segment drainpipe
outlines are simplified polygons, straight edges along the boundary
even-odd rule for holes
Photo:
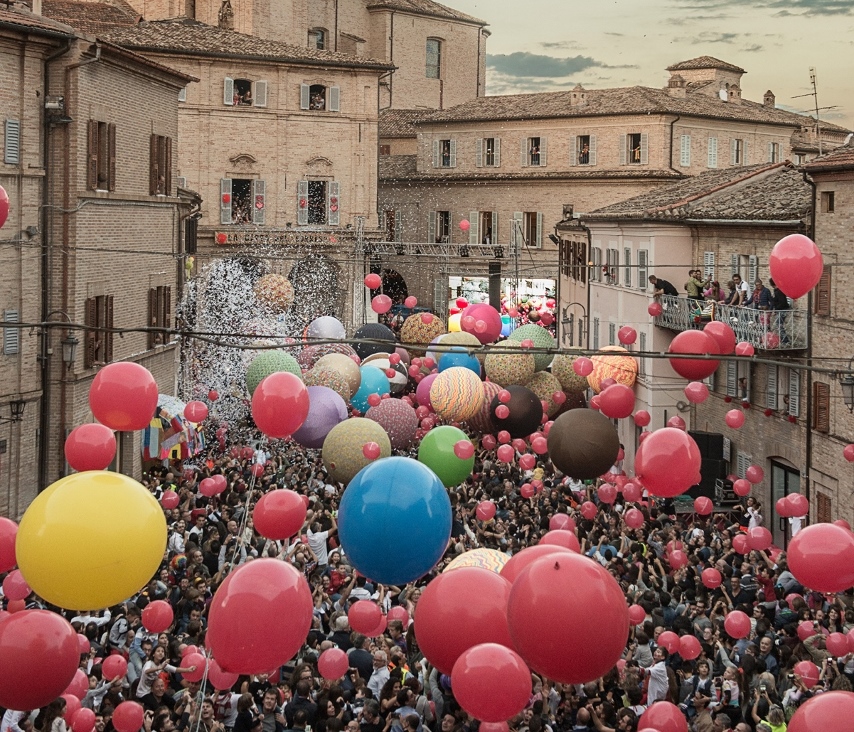
[[[669,151],[668,168],[672,171],[683,175],[680,171],[676,170],[673,166],[674,135],[674,126],[682,117],[678,115],[670,122],[669,143]]]
[[[335,0],[335,10],[334,17],[335,21],[334,44],[334,49],[337,53],[338,49],[339,23],[339,0]]]
[[[390,43],[389,50],[389,60],[390,64],[394,65],[394,39],[395,17],[395,12],[392,10],[390,18],[390,34],[389,39]],[[389,81],[389,108],[393,108],[393,77],[390,76]]]
[[[50,139],[52,129],[45,113],[43,121],[44,129],[43,149],[45,174],[43,181],[42,203],[40,215],[40,225],[42,234],[41,259],[41,321],[45,322],[51,310],[49,294],[51,280],[50,255],[50,223],[49,208],[46,203],[50,196],[51,169],[50,158]],[[47,488],[49,428],[50,377],[47,354],[49,343],[50,331],[44,329],[41,334],[40,351],[40,375],[42,395],[40,404],[38,462],[38,491]],[[69,38],[64,46],[45,58],[43,73],[43,97],[47,97],[50,87],[50,63],[71,51],[73,41]]]
[[[807,399],[805,425],[806,423],[804,484],[803,491],[807,499],[811,499],[811,485],[812,432],[813,384],[812,371],[808,368],[806,372]],[[811,208],[810,221],[807,229],[809,238],[815,241],[816,233],[815,218],[816,220],[817,188],[814,180],[810,178],[806,171],[802,171],[803,180],[811,187]],[[814,295],[812,290],[808,293],[807,314],[807,363],[812,365],[813,349],[813,340],[812,336],[813,326]]]

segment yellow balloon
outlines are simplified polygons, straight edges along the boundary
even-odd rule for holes
[[[167,527],[162,509],[152,495],[138,482],[124,475],[106,471],[88,471],[67,476],[52,484],[31,503],[20,522],[16,542],[16,554],[20,571],[31,588],[48,602],[70,610],[100,609],[120,603],[139,591],[157,571],[166,549]]]
[[[448,323],[448,331],[452,333],[455,332],[461,332],[461,322],[462,313],[457,313],[450,316]]]

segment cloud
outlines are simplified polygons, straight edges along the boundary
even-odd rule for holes
[[[540,42],[540,46],[546,49],[553,50],[579,50],[583,47],[580,43],[570,40],[561,40],[563,41],[549,42]]]
[[[743,52],[750,53],[758,52],[762,51],[764,47],[759,44],[754,44],[742,49]]]
[[[723,33],[711,31],[704,31],[697,35],[696,37],[689,39],[689,42],[696,44],[733,43],[743,34],[735,33]]]
[[[487,66],[505,75],[520,77],[540,77],[561,78],[573,75],[593,67],[604,67],[603,63],[587,56],[560,57],[524,52],[515,52],[510,54],[492,55],[487,55]]]
[[[754,0],[751,4],[753,8],[772,10],[779,9],[775,16],[813,16],[854,15],[854,0]],[[677,4],[685,9],[707,10],[712,9],[734,8],[744,6],[743,0],[676,0]]]

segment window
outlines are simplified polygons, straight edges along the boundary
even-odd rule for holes
[[[451,215],[449,211],[436,211],[429,216],[428,221],[428,243],[446,243],[450,241],[450,233]]]
[[[563,269],[562,274],[581,283],[585,283],[587,278],[586,242],[578,241],[563,241],[561,245],[562,249]]]
[[[638,249],[638,288],[644,291],[647,287],[648,279],[648,250],[642,249]]]
[[[449,168],[456,167],[456,141],[451,139],[433,140],[433,166],[437,168]]]
[[[821,193],[821,213],[833,213],[835,210],[835,191],[825,191]]]
[[[600,322],[598,317],[593,317],[593,334],[593,350],[598,350],[600,343],[599,326],[599,322]]]
[[[813,385],[813,403],[812,428],[818,432],[829,433],[830,429],[830,386],[825,383],[816,381]]]
[[[297,220],[299,225],[340,225],[340,188],[339,183],[333,181],[313,180],[304,180],[298,182],[298,216]]]
[[[383,144],[379,146],[379,155],[383,156],[384,155],[390,155],[391,153],[391,146],[387,144]]]
[[[592,266],[590,276],[591,281],[601,281],[602,279],[601,265],[602,259],[602,255],[601,248],[597,247],[591,247],[591,256]]]
[[[148,298],[149,327],[169,329],[171,325],[171,286],[159,286],[149,289]],[[160,344],[166,344],[171,341],[171,336],[163,332],[148,332],[148,348],[150,349]]]
[[[542,245],[543,223],[543,214],[538,212],[523,212],[523,235],[522,246],[539,249]]]
[[[715,137],[709,137],[707,145],[707,168],[718,168],[718,139]]]
[[[546,139],[542,137],[530,137],[522,139],[521,148],[521,161],[522,167],[544,167],[547,161],[546,156]]]
[[[157,135],[150,135],[150,176],[149,195],[171,195],[172,162],[172,140],[168,137]]]
[[[321,28],[310,29],[308,33],[308,47],[319,50],[325,50],[327,42],[327,35],[325,30]]]
[[[570,154],[575,156],[575,161],[571,161],[571,164],[586,165],[596,165],[596,138],[592,135],[580,135],[574,138],[574,142],[571,142]]]
[[[616,345],[616,323],[609,323],[609,345]]]
[[[632,250],[627,247],[624,250],[624,285],[627,287],[631,287],[632,279]]]
[[[603,269],[606,284],[617,285],[619,284],[619,268],[620,264],[619,259],[619,250],[612,248],[606,249],[606,265]]]
[[[832,520],[832,500],[830,496],[822,492],[816,491],[816,505],[815,518],[817,523],[830,523]]]
[[[116,125],[89,119],[88,124],[88,147],[87,188],[91,190],[99,190],[114,191],[116,175]]]
[[[476,167],[500,167],[500,138],[489,137],[491,138],[481,138],[476,141]]]
[[[488,246],[497,244],[498,224],[498,213],[494,211],[484,211],[480,212],[472,212],[477,217],[471,219],[470,238],[470,243],[478,243]]]
[[[16,327],[5,327],[3,330],[3,355],[10,355],[18,354],[20,347],[20,330]],[[3,321],[7,323],[15,323],[19,321],[19,310],[5,310],[3,313]]]
[[[90,368],[112,362],[113,352],[113,335],[110,331],[113,327],[113,295],[102,295],[86,299],[85,304],[85,367]]]
[[[181,102],[186,102],[187,98],[187,87],[185,86],[180,89],[178,93],[178,101]]]
[[[681,135],[680,140],[680,167],[690,167],[691,163],[691,135]]]
[[[768,162],[772,163],[776,163],[781,161],[782,152],[780,143],[769,142],[768,147]]]
[[[796,418],[800,417],[800,371],[789,367],[788,372],[788,415]]]
[[[301,110],[340,112],[340,87],[334,86],[326,86],[322,84],[301,84],[300,89],[300,106]]]
[[[642,353],[646,353],[647,343],[647,334],[644,332],[639,332],[639,349]],[[639,359],[639,372],[641,375],[645,375],[647,370],[646,358],[642,355]]]
[[[731,139],[731,165],[747,165],[747,144],[746,140],[740,139]]]
[[[830,316],[831,312],[831,266],[825,266],[821,277],[815,291],[814,310],[816,315]]]
[[[750,364],[745,362],[740,362],[728,361],[726,365],[726,395],[747,402],[751,402],[751,390],[752,382],[750,368]]]
[[[621,164],[648,164],[648,133],[628,133],[621,142]]]
[[[736,474],[738,478],[745,478],[747,470],[753,463],[751,455],[738,451],[736,457]]]
[[[391,209],[384,212],[385,228],[385,241],[391,242],[402,243],[403,239],[401,211]]]
[[[240,225],[265,223],[265,182],[261,180],[245,179],[221,179],[221,224],[231,224]]]
[[[426,42],[426,63],[425,74],[427,78],[437,79],[441,79],[442,42],[438,39],[428,38]]]
[[[19,120],[7,119],[5,122],[5,134],[4,161],[6,164],[17,165],[20,163],[20,144],[21,124]]]
[[[704,251],[703,258],[703,269],[704,277],[707,278],[715,279],[715,269],[716,253],[713,251]]]
[[[224,80],[224,89],[223,104],[229,106],[245,107],[249,106],[267,107],[267,81],[253,81],[246,79],[233,79],[227,76]]]

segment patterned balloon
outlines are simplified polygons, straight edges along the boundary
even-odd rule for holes
[[[276,372],[289,372],[302,379],[302,371],[296,359],[288,353],[272,350],[268,350],[255,357],[247,370],[246,377],[246,385],[251,397],[260,382],[269,375]]]
[[[588,388],[587,378],[579,375],[573,370],[573,363],[577,357],[560,354],[555,356],[551,368],[551,372],[558,380],[563,390],[569,393],[578,393],[582,392]]]
[[[380,424],[388,435],[393,449],[405,449],[414,440],[419,421],[414,408],[409,404],[398,399],[384,399],[378,405],[369,409],[366,414],[366,418],[373,420]]]
[[[346,344],[321,344],[305,346],[298,355],[297,360],[303,370],[311,370],[323,356],[330,354],[342,354],[349,357],[355,355],[355,350],[350,346]]]
[[[349,385],[345,377],[338,371],[316,365],[316,367],[304,373],[303,380],[306,386],[324,386],[333,390],[347,403],[351,396]]]
[[[436,337],[446,332],[444,323],[440,318],[429,313],[419,313],[409,316],[404,322],[400,331],[401,342],[409,345],[409,351],[416,355],[422,355],[423,349],[412,348],[412,344],[428,344]],[[424,322],[426,318],[429,322]],[[424,316],[432,316],[427,318]]]
[[[388,436],[382,426],[375,421],[364,418],[350,418],[332,428],[324,440],[322,450],[322,460],[332,479],[346,485],[362,469],[373,461],[365,457],[362,447],[369,442],[374,442],[380,446],[380,457],[391,457],[391,444]]]
[[[537,395],[541,401],[545,401],[548,405],[548,414],[551,418],[558,412],[560,405],[553,400],[553,393],[561,391],[561,385],[557,378],[552,374],[546,371],[537,372],[525,385],[525,386]]]
[[[492,421],[490,405],[492,401],[502,389],[500,385],[491,381],[483,382],[484,396],[484,402],[477,414],[468,420],[468,426],[473,430],[485,433],[492,433],[495,429]]]
[[[502,353],[488,354],[485,359],[485,368],[486,374],[490,380],[502,386],[507,386],[513,384],[523,385],[533,376],[536,370],[535,356],[523,349],[518,342],[507,340],[497,346],[502,350],[514,349],[521,351],[518,355],[514,353]]]
[[[391,364],[388,353],[378,353],[367,357],[362,363],[362,365],[371,365],[385,372],[390,384],[390,393],[394,395],[403,393],[407,385],[409,377],[406,366],[401,363],[395,364]],[[390,377],[387,373],[390,368],[396,374]]]
[[[438,374],[430,389],[430,399],[434,409],[439,416],[445,419],[452,420],[465,421],[475,416],[482,407],[484,399],[483,383],[478,376],[468,369],[461,367],[452,367]]]
[[[266,305],[275,312],[284,312],[293,304],[295,294],[293,286],[286,276],[278,274],[265,274],[257,281],[254,287],[254,292],[258,301]]]
[[[361,382],[361,375],[359,367],[355,361],[347,355],[339,353],[332,353],[321,357],[316,363],[314,369],[324,369],[334,371],[342,377],[347,385],[348,392],[344,399],[348,401],[355,394],[359,387]]]
[[[637,360],[629,355],[627,350],[619,346],[607,346],[600,349],[599,354],[606,352],[619,354],[617,355],[596,355],[591,358],[595,368],[587,377],[588,385],[598,394],[601,390],[601,382],[607,378],[612,378],[618,383],[633,387],[637,378],[638,368]]]
[[[497,550],[485,548],[478,548],[463,553],[455,558],[444,568],[443,572],[447,572],[464,567],[478,567],[486,569],[498,574],[500,574],[501,570],[509,559],[508,555]]]
[[[533,324],[527,324],[521,326],[513,331],[509,336],[509,340],[521,343],[524,340],[531,340],[536,348],[554,349],[556,345],[556,341],[549,331],[539,325]],[[536,371],[541,371],[546,369],[553,359],[553,355],[548,353],[535,354]]]

